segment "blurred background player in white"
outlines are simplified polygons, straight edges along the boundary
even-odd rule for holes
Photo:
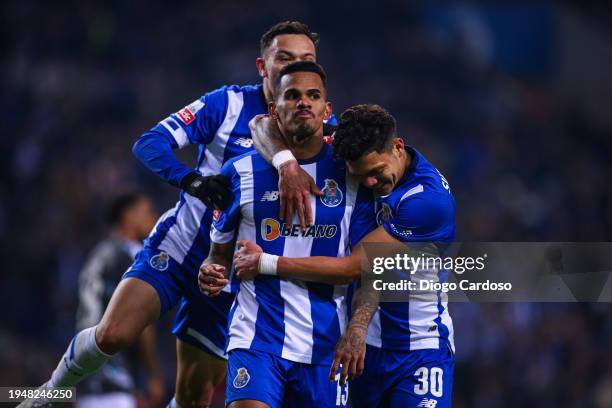
[[[262,84],[225,86],[206,94],[163,120],[139,137],[133,147],[133,152],[149,169],[170,184],[182,190],[177,205],[163,214],[114,293],[99,323],[76,334],[51,377],[42,387],[73,386],[103,366],[110,357],[134,343],[144,329],[180,302],[173,330],[177,338],[177,364],[176,393],[169,407],[206,407],[210,405],[215,387],[225,379],[226,358],[224,351],[227,335],[227,316],[234,298],[228,286],[220,296],[213,299],[203,296],[197,286],[197,271],[209,251],[210,237],[209,230],[215,209],[223,209],[230,200],[229,181],[218,174],[225,161],[252,150],[252,141],[248,123],[255,115],[267,112],[267,102],[271,99],[274,81],[284,66],[296,61],[315,61],[318,35],[301,22],[281,22],[271,27],[260,39],[260,56],[255,60]],[[290,153],[275,157],[275,165],[280,172],[279,185],[281,208],[298,214],[302,225],[313,222],[308,198],[311,192],[321,194],[313,180],[292,159]],[[192,144],[200,145],[196,168],[190,168],[177,159],[172,150]],[[25,401],[22,406],[28,407],[34,401]],[[284,204],[287,197],[296,201]]]
[[[77,330],[82,330],[98,322],[125,270],[130,267],[144,240],[153,228],[158,215],[154,209],[151,201],[144,193],[131,192],[115,197],[109,205],[107,219],[110,229],[108,237],[96,245],[87,260],[79,276],[79,303],[76,322]],[[165,397],[165,386],[156,349],[156,333],[154,325],[150,325],[143,331],[136,344],[117,354],[104,367],[77,386],[77,398],[76,407],[81,408],[106,408],[159,407],[163,405]],[[141,367],[147,372],[146,390],[139,389]]]

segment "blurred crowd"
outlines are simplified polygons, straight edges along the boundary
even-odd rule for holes
[[[259,82],[254,65],[260,34],[275,22],[289,18],[304,21],[321,34],[319,61],[327,70],[336,114],[356,103],[380,103],[397,118],[401,135],[434,163],[448,178],[457,202],[458,241],[612,241],[612,114],[612,34],[607,7],[579,9],[569,3],[443,3],[390,1],[368,2],[185,1],[174,4],[136,0],[66,5],[25,1],[4,4],[2,76],[0,160],[0,254],[4,263],[0,275],[0,385],[36,384],[46,378],[73,333],[78,272],[88,251],[106,234],[101,211],[113,195],[136,187],[151,194],[160,212],[173,205],[177,191],[146,171],[131,154],[131,145],[143,131],[204,93],[225,84]],[[607,304],[452,304],[457,344],[455,407],[555,406],[612,407],[612,307]],[[171,377],[174,348],[170,337],[163,350]],[[189,148],[179,154],[188,165],[195,162],[195,149]]]

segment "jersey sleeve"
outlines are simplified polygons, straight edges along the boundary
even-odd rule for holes
[[[354,209],[352,215],[351,214],[349,237],[351,247],[355,247],[361,240],[361,239],[372,231],[377,227],[375,209],[375,202],[371,191],[359,186]]]
[[[230,242],[234,239],[236,230],[238,229],[240,218],[240,202],[241,198],[240,181],[240,177],[233,164],[234,160],[230,160],[223,165],[220,174],[229,178],[231,182],[232,194],[232,200],[229,206],[223,212],[215,210],[210,235],[211,241],[218,244],[224,244]]]
[[[225,87],[208,93],[177,112],[172,114],[160,122],[154,127],[139,137],[133,147],[133,153],[153,172],[171,184],[178,186],[185,175],[193,171],[177,159],[172,150],[178,148],[182,148],[190,144],[208,144],[212,141],[223,119],[227,109],[227,93]]]
[[[451,201],[446,197],[441,194],[436,193],[420,192],[404,199],[398,204],[394,216],[383,224],[384,229],[392,236],[396,239],[403,242],[415,241],[424,242],[433,242],[444,241],[454,227],[454,207]]]

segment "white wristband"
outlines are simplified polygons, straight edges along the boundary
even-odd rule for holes
[[[277,265],[279,256],[265,253],[260,256],[259,263],[259,273],[263,275],[277,275]]]
[[[272,159],[272,164],[277,170],[278,171],[282,165],[289,161],[296,160],[296,159],[290,150],[282,150],[274,155]]]

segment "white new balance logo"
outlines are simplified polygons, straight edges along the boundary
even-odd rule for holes
[[[425,398],[419,403],[418,407],[429,408],[436,408],[437,404],[438,401],[436,400]]]
[[[261,201],[274,201],[278,200],[279,196],[279,192],[277,191],[266,191],[263,196],[262,195]]]
[[[253,140],[248,138],[241,138],[243,137],[236,139],[234,143],[241,146],[241,147],[248,148],[252,147],[253,143]]]

